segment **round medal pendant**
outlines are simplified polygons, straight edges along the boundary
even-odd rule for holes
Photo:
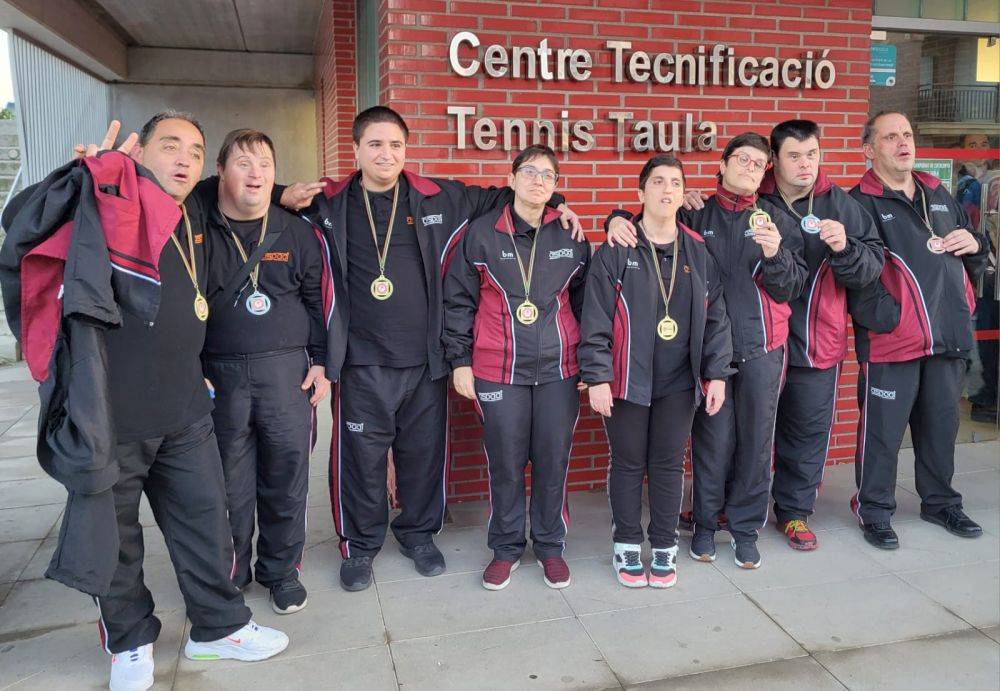
[[[771,218],[767,212],[758,209],[753,212],[750,217],[750,228],[754,230],[764,229],[765,225],[771,222]]]
[[[394,287],[391,281],[383,275],[381,275],[373,280],[370,287],[371,295],[376,299],[382,301],[389,299],[393,293]]]
[[[818,234],[820,231],[820,219],[816,216],[812,214],[809,214],[802,218],[800,224],[803,231],[812,234]]]
[[[197,318],[203,322],[207,321],[209,314],[209,307],[208,302],[203,295],[198,292],[194,301],[194,311]]]
[[[530,300],[526,300],[519,305],[516,311],[516,316],[519,322],[525,325],[531,325],[538,319],[538,309]]]
[[[657,334],[662,340],[669,341],[675,338],[678,332],[678,326],[676,321],[668,316],[666,316],[657,323]]]
[[[271,301],[268,296],[259,291],[255,291],[247,297],[245,304],[247,310],[251,315],[260,316],[267,314],[271,308]]]
[[[942,254],[946,251],[944,245],[943,239],[937,236],[933,236],[927,240],[926,246],[931,253],[938,254]]]

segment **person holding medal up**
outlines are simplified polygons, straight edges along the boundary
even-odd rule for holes
[[[693,512],[695,527],[689,554],[698,561],[713,561],[716,556],[714,534],[719,528],[719,515],[726,514],[736,565],[753,570],[762,562],[756,546],[758,531],[767,523],[775,416],[785,367],[790,303],[802,292],[807,270],[802,254],[803,241],[798,226],[786,212],[767,199],[759,198],[757,192],[771,156],[768,140],[751,131],[735,136],[724,149],[716,192],[699,211],[680,210],[678,220],[701,235],[721,271],[725,301],[732,332],[735,374],[727,382],[726,401],[716,416],[696,412],[692,436]],[[609,241],[632,242],[635,227],[625,218],[629,212],[615,211],[608,220]]]
[[[542,566],[544,582],[551,588],[565,588],[571,581],[569,568],[562,556],[568,527],[567,478],[572,441],[579,410],[577,347],[580,339],[579,324],[591,247],[586,240],[575,240],[559,226],[560,213],[549,206],[560,168],[555,153],[545,145],[531,145],[515,157],[509,179],[515,201],[474,220],[458,246],[445,280],[443,345],[454,372],[455,391],[474,402],[484,427],[484,447],[488,461],[491,513],[488,525],[488,545],[495,555],[482,576],[483,587],[493,591],[506,587],[525,550],[525,468],[531,463],[531,533],[533,553]]]
[[[858,203],[829,179],[820,167],[822,156],[818,124],[808,120],[788,120],[777,125],[769,135],[774,165],[764,176],[759,192],[761,197],[785,208],[799,223],[808,273],[802,296],[792,301],[788,345],[788,370],[778,407],[772,492],[777,529],[785,534],[792,549],[807,551],[817,548],[817,539],[806,523],[813,510],[822,478],[833,425],[839,375],[848,347],[847,290],[864,288],[877,280],[883,264],[883,246],[871,217]]]
[[[913,442],[917,491],[921,498],[921,518],[961,537],[978,537],[983,530],[963,512],[961,495],[953,487],[954,447],[959,425],[959,401],[963,392],[966,363],[974,346],[972,315],[976,304],[973,288],[985,270],[990,249],[987,237],[975,232],[964,209],[935,176],[914,170],[916,155],[912,127],[904,114],[886,111],[869,118],[861,138],[864,155],[873,165],[849,193],[871,214],[886,249],[886,261],[878,282],[850,296],[860,365],[859,402],[861,409],[855,468],[858,492],[851,502],[867,541],[878,549],[897,549],[900,541],[889,523],[896,507],[895,494],[898,453],[908,424]]]
[[[678,223],[676,215],[684,199],[685,179],[681,163],[671,155],[657,155],[648,160],[639,174],[639,198],[643,209],[634,220],[640,232],[638,247],[604,244],[594,255],[588,275],[578,354],[592,409],[603,416],[610,447],[608,494],[612,510],[613,542],[612,567],[620,583],[627,587],[671,588],[676,582],[677,528],[683,490],[684,456],[695,412],[703,402],[706,415],[715,415],[724,404],[726,379],[734,372],[730,365],[733,358],[732,340],[718,268],[701,235]],[[648,576],[641,561],[643,480],[648,476],[650,516],[648,532],[652,555]]]
[[[305,546],[306,511],[310,453],[315,441],[315,406],[329,394],[330,384],[324,375],[328,317],[332,307],[330,271],[322,235],[308,223],[270,202],[276,166],[273,142],[264,132],[239,128],[227,134],[217,157],[218,177],[201,182],[195,192],[208,214],[206,237],[207,289],[210,310],[203,356],[205,375],[215,389],[214,423],[226,479],[230,522],[235,550],[234,582],[242,589],[254,579],[270,591],[271,608],[281,615],[305,608],[307,594],[298,577]],[[255,574],[251,573],[255,524],[257,529]]]

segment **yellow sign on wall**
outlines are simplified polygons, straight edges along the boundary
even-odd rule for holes
[[[991,82],[996,83],[1000,82],[1000,43],[994,39],[992,45],[990,45],[990,39],[984,38],[979,38],[976,69],[976,78],[977,82]]]

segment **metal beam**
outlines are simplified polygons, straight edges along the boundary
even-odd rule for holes
[[[243,86],[263,88],[313,88],[313,55],[207,50],[132,47],[128,49],[128,76],[122,82],[145,84],[174,84],[212,86]]]
[[[123,78],[127,73],[127,57],[126,46],[116,32],[104,24],[76,0],[0,0],[0,27],[16,32],[79,67],[105,80]]]
[[[901,17],[885,16],[873,16],[872,21],[872,29],[925,34],[930,33],[981,36],[979,37],[1000,36],[1000,23]]]

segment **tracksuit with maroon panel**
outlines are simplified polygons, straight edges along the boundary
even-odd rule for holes
[[[336,383],[333,400],[334,428],[331,449],[329,484],[334,521],[344,558],[374,556],[381,549],[389,522],[386,486],[388,450],[392,449],[401,513],[391,522],[394,535],[402,546],[410,549],[430,543],[433,535],[443,527],[447,495],[447,468],[449,463],[447,377],[450,372],[441,341],[443,277],[471,220],[513,199],[510,188],[484,188],[455,181],[427,178],[405,171],[400,175],[398,206],[386,262],[386,274],[395,286],[390,299],[377,301],[370,292],[371,281],[378,276],[377,254],[363,203],[360,171],[338,181],[323,178],[326,186],[303,214],[324,231],[330,246],[335,301],[329,325],[326,363],[327,377]],[[393,190],[369,193],[379,248],[384,246],[391,213]],[[279,199],[283,188],[277,185],[272,198]],[[562,203],[562,197],[554,195],[552,204]]]
[[[815,233],[800,230],[804,245],[803,256],[809,270],[802,295],[792,301],[787,345],[788,369],[779,402],[775,440],[775,461],[772,491],[775,515],[779,523],[806,518],[812,514],[822,478],[834,417],[841,364],[847,354],[847,289],[862,289],[877,280],[883,264],[882,243],[871,217],[861,206],[820,171],[813,188],[812,214],[820,219],[832,219],[844,224],[848,245],[836,253]],[[784,205],[772,172],[768,171],[758,192],[779,207]],[[810,213],[809,195],[792,202],[796,221]]]
[[[872,215],[885,247],[885,265],[879,280],[865,290],[851,292],[851,310],[856,332],[856,348],[863,372],[859,380],[859,402],[861,409],[855,468],[858,492],[852,506],[863,524],[887,523],[895,510],[895,488],[898,453],[905,430],[909,424],[914,449],[916,486],[925,512],[934,513],[951,506],[961,507],[962,497],[951,485],[954,468],[954,448],[959,422],[958,404],[962,394],[967,359],[974,345],[972,315],[975,305],[973,286],[985,270],[990,246],[984,236],[973,232],[980,245],[977,252],[959,257],[949,253],[934,254],[927,246],[932,234],[925,223],[925,210],[935,236],[943,238],[956,228],[972,229],[966,213],[934,175],[914,171],[916,190],[913,200],[883,184],[871,169],[849,193]]]
[[[718,269],[701,236],[680,224],[675,242],[679,242],[675,288],[669,302],[669,315],[679,324],[675,338],[666,341],[657,335],[657,325],[666,314],[654,262],[659,262],[665,291],[670,291],[674,243],[656,247],[655,254],[643,236],[637,247],[603,245],[595,252],[588,274],[579,356],[582,380],[590,386],[609,382],[614,401],[610,417],[604,419],[610,448],[608,492],[612,510],[614,542],[640,545],[644,539],[641,518],[643,480],[648,477],[650,501],[649,542],[654,549],[666,549],[676,545],[678,516],[683,489],[683,461],[694,415],[703,398],[703,384],[710,380],[724,379],[732,374],[732,339]]]
[[[787,360],[785,344],[788,336],[790,311],[789,303],[801,294],[807,274],[800,231],[790,216],[772,201],[756,196],[735,196],[720,185],[715,195],[697,212],[681,211],[681,219],[704,238],[709,253],[714,257],[721,273],[725,302],[732,329],[734,374],[727,382],[726,401],[717,415],[709,416],[702,410],[696,412],[692,436],[693,504],[694,521],[703,529],[717,530],[720,513],[727,515],[730,532],[736,540],[756,540],[758,529],[766,524],[777,406]],[[758,208],[768,213],[781,234],[781,243],[775,257],[765,258],[750,229],[750,215]]]
[[[202,359],[206,378],[211,381],[215,392],[214,422],[226,479],[229,515],[236,555],[234,582],[242,588],[255,579],[267,588],[297,577],[305,549],[306,515],[310,454],[315,442],[315,411],[301,385],[311,364],[325,362],[328,318],[332,309],[332,285],[325,238],[305,221],[272,204],[268,210],[264,252],[257,263],[257,284],[252,283],[236,241],[251,260],[260,244],[263,219],[240,221],[224,217],[217,205],[217,182],[214,178],[200,184],[196,192],[209,210],[206,234],[207,289],[210,311]],[[267,297],[268,311],[252,313],[249,299],[256,290]],[[251,574],[255,526],[257,531],[257,563]]]
[[[444,347],[451,367],[471,366],[475,377],[476,405],[484,426],[484,446],[488,462],[491,509],[487,543],[499,560],[516,561],[526,549],[524,468],[531,462],[531,535],[534,554],[539,560],[561,556],[568,527],[567,478],[572,439],[579,410],[577,347],[580,339],[579,321],[590,254],[589,243],[576,241],[559,225],[559,212],[547,207],[537,231],[507,205],[474,221],[459,244],[445,282]],[[521,323],[515,315],[526,295],[515,251],[519,252],[527,273],[533,240],[537,243],[529,295],[539,314],[532,324]],[[513,243],[508,229],[514,229]]]

